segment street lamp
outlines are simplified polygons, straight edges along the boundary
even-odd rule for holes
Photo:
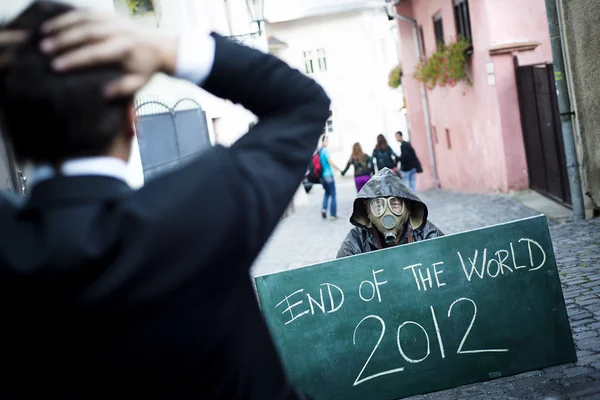
[[[264,0],[245,0],[248,12],[250,16],[251,23],[256,24],[257,30],[253,32],[242,34],[227,36],[228,39],[241,44],[245,44],[248,39],[255,39],[261,37],[263,32],[262,25],[264,22]],[[266,45],[267,50],[269,45]]]
[[[260,22],[264,21],[264,0],[246,0],[246,3],[253,22]]]
[[[259,36],[262,32],[262,24],[264,21],[264,0],[246,0],[246,4],[251,18],[251,21],[257,24]]]

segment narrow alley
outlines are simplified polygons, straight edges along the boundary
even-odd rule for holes
[[[549,221],[553,243],[578,356],[578,362],[523,374],[411,398],[422,399],[600,399],[600,218],[575,223],[561,224]],[[323,189],[317,184],[309,194],[309,205],[297,209],[295,213],[282,221],[253,267],[253,275],[261,275],[317,263],[333,259],[344,237],[351,226],[349,222],[355,191],[353,181],[343,179],[337,183],[339,221],[324,220],[319,216]],[[418,194],[429,208],[429,219],[446,234],[451,234],[537,215],[537,211],[528,208],[507,195],[481,194],[467,194],[441,190]]]

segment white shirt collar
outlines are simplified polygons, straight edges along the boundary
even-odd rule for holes
[[[62,174],[66,176],[80,176],[84,175],[103,176],[114,178],[127,182],[127,172],[128,164],[122,160],[117,158],[104,156],[102,157],[91,157],[74,159],[66,161],[62,164],[61,169]],[[34,185],[44,180],[52,178],[56,175],[56,171],[52,166],[45,164],[41,164],[35,167],[32,184]]]

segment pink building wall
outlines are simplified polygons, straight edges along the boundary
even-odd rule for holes
[[[439,181],[443,188],[470,191],[504,191],[527,188],[528,184],[527,167],[521,126],[513,57],[517,56],[521,65],[545,62],[552,62],[544,0],[469,0],[469,7],[474,49],[468,64],[472,86],[461,83],[452,88],[436,88],[427,92],[434,151]],[[399,21],[401,60],[404,72],[403,87],[405,93],[411,132],[411,139],[425,169],[418,179],[419,190],[434,187],[419,83],[412,78],[417,61],[411,24]],[[456,35],[453,0],[402,0],[397,7],[398,13],[415,19],[422,27],[427,57],[436,49],[432,16],[441,12],[446,44],[455,39]],[[518,47],[525,42],[540,43],[532,50],[490,55],[490,48],[497,46]],[[493,86],[488,83],[488,63],[493,67]]]

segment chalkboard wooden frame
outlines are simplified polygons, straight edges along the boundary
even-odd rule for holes
[[[576,354],[547,223],[544,215],[292,270],[255,277],[262,311],[292,382],[315,399],[357,399],[394,400],[402,397],[445,389],[576,361]]]

